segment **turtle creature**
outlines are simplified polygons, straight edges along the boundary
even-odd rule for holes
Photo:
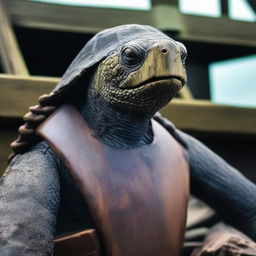
[[[159,115],[157,111],[171,100],[187,81],[185,70],[186,49],[184,45],[172,39],[158,30],[149,26],[137,25],[124,25],[105,30],[95,35],[85,46],[72,63],[55,89],[50,94],[39,97],[39,105],[30,108],[30,112],[24,116],[25,124],[19,128],[19,138],[11,145],[14,153],[7,169],[0,182],[0,255],[51,255],[53,248],[53,237],[57,235],[93,228],[99,229],[99,236],[107,255],[174,255],[179,255],[182,242],[185,223],[189,180],[192,194],[201,199],[214,208],[224,220],[255,240],[256,236],[256,187],[236,170],[196,139],[175,128],[170,122]],[[62,140],[66,143],[63,147],[58,147]],[[78,151],[73,144],[81,146]],[[82,176],[76,171],[82,169]],[[190,180],[188,174],[188,163],[190,171]],[[38,134],[44,135],[44,141]]]

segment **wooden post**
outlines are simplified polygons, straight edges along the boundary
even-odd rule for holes
[[[2,63],[4,71],[7,73],[11,74],[22,75],[29,75],[29,73],[22,55],[18,45],[17,41],[7,14],[7,12],[4,6],[3,0],[0,0],[0,59]]]

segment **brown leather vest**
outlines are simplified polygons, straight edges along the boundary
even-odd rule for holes
[[[154,135],[154,141],[149,145],[127,150],[122,150],[105,145],[96,138],[78,111],[70,105],[63,105],[38,128],[38,134],[44,137],[54,151],[67,167],[79,187],[93,217],[106,254],[116,256],[176,256],[180,255],[185,227],[189,186],[188,164],[186,158],[186,152],[162,126],[152,119],[152,124]]]

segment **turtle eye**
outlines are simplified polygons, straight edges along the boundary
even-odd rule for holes
[[[125,65],[132,67],[139,63],[140,63],[141,59],[142,61],[143,55],[139,48],[128,46],[122,50],[122,58],[124,62]]]

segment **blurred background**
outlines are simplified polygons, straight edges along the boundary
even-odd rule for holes
[[[0,0],[0,174],[4,170],[7,163],[7,157],[10,152],[9,143],[17,137],[17,128],[22,122],[22,117],[26,112],[28,107],[37,104],[37,99],[41,94],[49,92],[56,84],[70,63],[86,42],[96,33],[105,28],[130,23],[147,24],[162,30],[174,39],[182,41],[188,49],[187,67],[188,83],[177,98],[161,111],[167,117],[179,128],[197,137],[256,183],[256,0],[250,0],[105,0]]]

